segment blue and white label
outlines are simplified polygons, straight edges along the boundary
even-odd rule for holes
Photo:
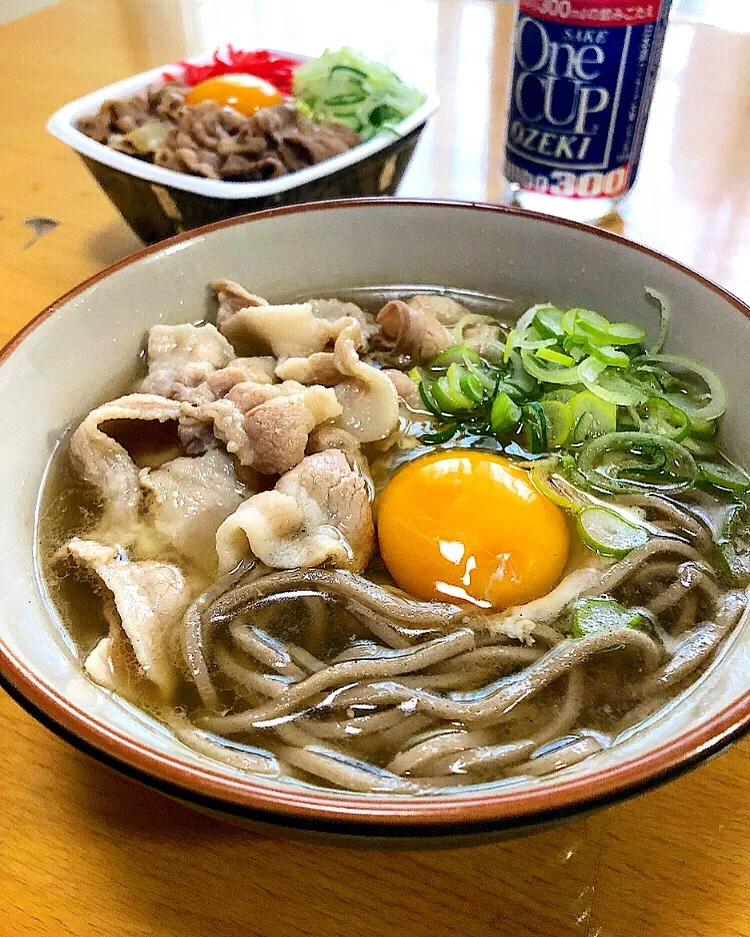
[[[588,17],[597,10],[582,10],[567,23],[562,16],[547,20],[524,12],[530,0],[522,1],[514,34],[514,66],[510,98],[506,150],[506,174],[510,181],[537,192],[574,197],[610,197],[622,194],[633,182],[660,52],[666,11],[654,4],[654,20],[606,27]]]

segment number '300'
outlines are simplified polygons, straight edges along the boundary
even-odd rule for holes
[[[579,175],[563,171],[554,171],[550,173],[549,193],[556,196],[573,197],[582,197],[615,196],[624,191],[627,180],[627,170],[624,166],[605,174],[598,172],[589,172]]]

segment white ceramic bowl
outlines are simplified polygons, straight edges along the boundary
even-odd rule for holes
[[[522,304],[537,299],[598,309],[616,318],[634,320],[654,331],[658,315],[644,297],[645,284],[668,294],[676,310],[668,347],[703,360],[721,374],[731,398],[723,432],[730,455],[750,463],[750,414],[746,365],[750,357],[750,310],[737,299],[675,262],[613,235],[589,227],[495,207],[450,203],[365,200],[292,207],[225,222],[142,251],[94,277],[45,310],[0,354],[0,433],[4,442],[0,471],[4,522],[0,530],[0,675],[9,692],[47,725],[102,760],[192,804],[244,818],[345,836],[421,838],[422,843],[463,835],[495,834],[538,825],[641,791],[692,766],[737,738],[750,726],[750,623],[745,619],[700,680],[672,704],[615,746],[555,775],[494,790],[459,790],[440,796],[416,797],[357,794],[255,780],[188,750],[150,718],[87,680],[41,584],[35,553],[35,515],[40,484],[58,439],[80,416],[108,397],[119,374],[130,370],[151,324],[191,321],[208,314],[207,282],[227,276],[272,299],[368,284],[436,284],[513,297]]]

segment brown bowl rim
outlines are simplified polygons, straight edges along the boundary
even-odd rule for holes
[[[154,750],[82,711],[15,658],[0,638],[0,680],[13,697],[38,720],[75,745],[126,774],[184,800],[216,810],[289,826],[373,835],[440,835],[477,830],[500,829],[546,822],[627,797],[677,775],[714,754],[750,730],[750,689],[704,724],[691,729],[653,751],[608,768],[589,778],[574,778],[523,790],[487,790],[406,799],[396,796],[369,797],[291,785],[271,786],[224,776],[210,769],[185,764]],[[653,257],[704,285],[750,319],[750,307],[733,294],[676,260],[612,232],[568,220],[494,204],[431,199],[356,198],[290,205],[235,217],[190,230],[145,248],[111,265],[69,290],[34,317],[0,350],[0,366],[31,332],[61,307],[107,276],[149,255],[219,229],[292,213],[386,206],[447,208],[505,214],[577,230]]]

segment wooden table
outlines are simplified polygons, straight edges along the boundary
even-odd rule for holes
[[[503,844],[433,853],[352,851],[261,837],[203,817],[107,770],[51,735],[4,696],[0,700],[0,936],[187,937],[253,935],[501,935],[505,937],[750,935],[750,741],[699,770],[646,796],[543,834]],[[44,134],[44,120],[59,105],[103,84],[223,40],[313,52],[348,41],[407,73],[434,76],[444,104],[403,183],[403,194],[498,200],[502,197],[502,143],[512,7],[475,0],[380,0],[376,3],[194,0],[67,0],[0,26],[0,57],[4,85],[0,106],[0,345],[55,296],[140,245],[73,154]],[[624,212],[623,232],[684,261],[750,300],[750,35],[682,17],[678,6],[667,43],[638,186]],[[709,18],[732,4],[709,2],[691,4]],[[30,7],[35,0],[5,0],[0,19],[13,7]],[[38,217],[51,220],[40,237],[32,230]]]

